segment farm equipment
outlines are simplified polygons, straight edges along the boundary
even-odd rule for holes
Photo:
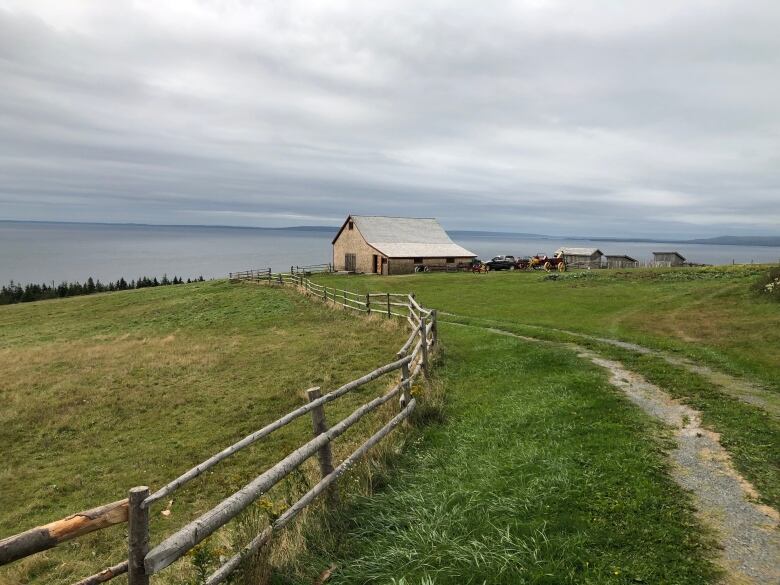
[[[490,269],[488,265],[480,260],[475,259],[469,267],[469,270],[474,273],[487,273]]]
[[[565,261],[561,254],[553,257],[549,257],[541,254],[537,254],[527,260],[528,265],[525,267],[529,269],[539,270],[543,269],[548,272],[555,270],[563,273],[567,269]]]

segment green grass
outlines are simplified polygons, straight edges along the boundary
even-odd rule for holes
[[[438,387],[446,390],[446,419],[428,404],[428,414],[378,450],[380,460],[391,463],[403,441],[412,442],[388,473],[373,462],[362,473],[375,494],[365,498],[345,487],[342,508],[332,513],[325,524],[304,523],[286,531],[274,547],[272,583],[306,585],[334,561],[338,568],[329,583],[703,583],[717,580],[712,540],[693,515],[689,496],[670,479],[665,451],[672,445],[665,429],[650,420],[607,383],[606,373],[566,350],[445,323],[446,319],[496,327],[557,342],[572,341],[613,357],[703,412],[705,424],[719,431],[737,466],[768,503],[778,504],[778,421],[757,408],[725,395],[702,378],[660,360],[565,333],[559,329],[626,340],[681,355],[780,392],[780,311],[750,289],[761,271],[753,267],[581,272],[550,280],[540,273],[426,274],[392,278],[317,276],[321,281],[355,290],[414,292],[424,304],[461,317],[441,316],[444,352],[437,367]],[[128,487],[144,483],[154,487],[303,401],[302,390],[316,384],[328,389],[388,361],[407,334],[401,326],[376,318],[370,328],[355,315],[324,308],[290,291],[216,282],[0,307],[0,355],[5,371],[0,383],[0,444],[8,445],[7,466],[0,470],[0,537],[88,506],[123,497]],[[154,515],[152,534],[165,535],[244,483],[311,432],[304,419],[175,495],[170,518]],[[113,529],[0,571],[0,585],[22,582],[65,583],[121,559],[123,529]],[[235,546],[235,533],[193,557],[213,566],[224,544]],[[376,385],[334,407],[334,419],[377,390]],[[281,487],[280,501],[305,488],[306,476],[295,476]],[[241,520],[239,532],[254,534],[256,509]],[[163,582],[193,577],[186,572],[170,574]],[[280,550],[306,551],[294,558]]]
[[[129,488],[141,484],[157,489],[185,470],[306,401],[303,390],[316,384],[327,391],[391,360],[407,335],[400,325],[375,318],[372,324],[313,302],[292,291],[258,286],[210,282],[0,307],[0,402],[0,440],[4,462],[0,472],[0,538],[85,509],[125,497]],[[167,502],[153,512],[152,533],[155,541],[234,491],[310,436],[310,420],[303,417],[174,494],[170,517],[158,515]],[[38,582],[67,584],[123,559],[125,526],[118,526],[0,569],[0,583]],[[382,387],[378,382],[327,407],[332,419],[348,412]]]
[[[776,303],[755,294],[751,286],[767,269],[758,266],[706,267],[705,268],[613,270],[567,273],[555,280],[548,280],[545,272],[499,272],[482,275],[437,273],[412,275],[403,277],[339,276],[319,277],[324,282],[335,282],[357,290],[415,291],[423,304],[448,312],[506,322],[552,327],[617,338],[683,354],[731,373],[748,376],[780,393],[780,312]]]
[[[388,488],[370,498],[359,498],[328,539],[297,567],[297,578],[277,576],[275,584],[310,583],[318,571],[334,562],[338,568],[329,584],[477,584],[568,583],[704,583],[716,578],[711,541],[694,519],[689,498],[670,480],[664,452],[670,445],[664,431],[612,389],[601,370],[585,364],[570,351],[544,347],[483,331],[442,325],[446,353],[436,372],[448,395],[446,423],[428,427],[396,471]]]
[[[455,321],[482,327],[489,326],[513,333],[561,343],[573,343],[590,348],[602,355],[618,360],[628,368],[640,374],[675,398],[680,399],[703,413],[702,424],[719,432],[721,443],[730,453],[738,471],[756,487],[760,500],[776,508],[780,507],[780,421],[759,407],[739,400],[721,391],[700,375],[670,364],[657,356],[640,354],[608,344],[554,331],[545,331],[530,327],[508,323],[461,318]]]

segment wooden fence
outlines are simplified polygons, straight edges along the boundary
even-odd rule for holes
[[[128,522],[128,559],[80,581],[75,585],[95,585],[127,572],[129,585],[147,585],[152,576],[169,566],[232,519],[311,457],[317,456],[321,480],[270,525],[208,577],[206,584],[215,585],[226,580],[245,558],[255,552],[321,494],[335,491],[334,483],[374,446],[411,415],[417,404],[410,391],[413,382],[421,374],[427,377],[429,373],[429,353],[437,342],[436,311],[427,309],[417,303],[413,294],[377,293],[364,294],[325,286],[311,281],[303,270],[277,274],[266,269],[230,273],[232,282],[254,282],[293,287],[312,297],[366,314],[377,313],[406,320],[410,326],[410,334],[392,361],[325,394],[317,387],[307,390],[308,402],[198,464],[153,493],[145,486],[130,488],[127,498],[70,516],[0,540],[0,566],[54,547],[61,543],[110,526]],[[313,438],[266,470],[242,488],[153,547],[150,547],[149,512],[151,505],[167,496],[222,461],[307,413],[312,417]],[[337,466],[332,463],[331,443],[366,415],[395,398],[399,399],[399,412]],[[362,405],[341,421],[329,428],[326,420],[325,405],[370,382],[397,372],[400,377],[390,390]]]

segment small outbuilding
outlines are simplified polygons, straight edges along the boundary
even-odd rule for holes
[[[639,262],[635,259],[627,255],[606,255],[606,260],[607,268],[614,268],[618,269],[627,268],[635,268],[639,266]]]
[[[413,273],[416,266],[447,267],[470,262],[476,255],[452,241],[437,220],[432,218],[413,218],[349,215],[332,241],[334,270],[388,275]]]
[[[562,247],[555,251],[556,256],[562,255],[567,266],[571,268],[600,268],[603,254],[598,248],[578,248]]]
[[[686,259],[679,253],[675,251],[670,252],[653,252],[654,262],[654,266],[663,267],[667,267],[682,266],[686,263]]]

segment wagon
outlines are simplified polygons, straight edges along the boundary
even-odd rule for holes
[[[541,254],[537,254],[529,259],[527,268],[537,270],[543,269],[546,271],[558,270],[560,272],[566,271],[567,267],[564,258],[560,256],[549,257]]]

